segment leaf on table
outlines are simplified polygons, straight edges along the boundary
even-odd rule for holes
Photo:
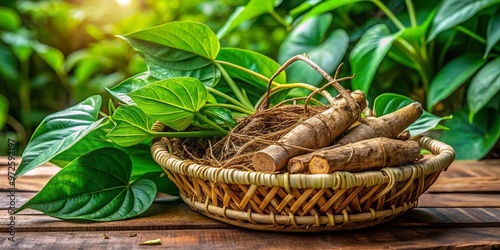
[[[138,74],[127,79],[109,89],[107,87],[106,89],[110,94],[120,101],[126,104],[131,105],[135,104],[131,98],[126,95],[145,86],[146,86],[159,80],[151,76],[150,76],[149,72],[144,72],[139,74]]]
[[[495,0],[459,0],[461,1],[453,0],[444,0],[441,4],[432,24],[427,41],[431,41],[439,34],[444,31],[454,27],[459,24],[466,21],[477,13],[481,10],[499,1]]]
[[[156,194],[156,187],[153,181],[142,179],[129,183],[132,166],[132,162],[126,153],[116,148],[100,148],[82,156],[71,163],[56,174],[39,193],[18,209],[16,213],[27,208],[35,209],[53,217],[64,219],[81,219],[99,221],[108,221],[126,219],[139,215],[147,209],[152,203]]]
[[[359,89],[366,93],[368,93],[373,79],[380,64],[390,49],[393,43],[400,33],[391,34],[388,28],[385,24],[378,24],[367,30],[352,50],[349,57],[352,69],[351,70],[353,74],[357,74],[355,78],[351,80],[353,90]]]
[[[453,114],[453,119],[449,120],[443,124],[449,128],[449,131],[444,131],[438,139],[448,144],[454,148],[456,155],[456,160],[479,160],[485,156],[493,147],[500,138],[500,116],[496,115],[492,115],[492,113],[498,113],[498,110],[486,109],[482,109],[475,115],[472,123],[469,122],[467,110],[464,108]]]
[[[222,38],[239,25],[243,22],[254,18],[263,14],[269,13],[274,11],[274,1],[264,0],[251,0],[244,6],[238,6],[235,10],[220,29],[217,33],[218,40]]]
[[[448,62],[435,76],[430,83],[427,98],[427,106],[431,112],[435,105],[446,98],[462,85],[466,83],[477,70],[486,62],[480,54],[472,53],[466,53]]]
[[[161,239],[157,238],[159,239],[150,240],[139,243],[139,245],[161,245],[162,243]]]
[[[147,64],[150,75],[160,80],[173,77],[190,76],[198,79],[208,86],[212,86],[217,82],[220,77],[220,71],[214,66],[213,62],[219,52],[220,46],[219,42],[215,34],[206,25],[195,22],[170,22],[165,24],[126,35],[119,36],[131,44],[131,46],[141,54]]]
[[[283,42],[279,50],[278,57],[278,61],[282,64],[292,57],[301,54],[306,54],[319,66],[328,73],[333,73],[343,58],[347,50],[349,43],[349,36],[344,30],[338,29],[332,32],[328,32],[332,19],[331,14],[326,14],[309,19],[293,29]],[[286,68],[288,82],[306,82],[317,87],[324,79],[322,75],[305,63],[297,62]]]
[[[416,101],[412,99],[398,94],[385,93],[380,95],[375,99],[374,104],[374,111],[377,117],[379,117],[391,113],[412,103]],[[407,128],[411,136],[419,135],[429,130],[436,129],[444,129],[444,127],[439,127],[440,122],[445,119],[450,119],[447,117],[439,117],[432,114],[424,110],[422,115],[413,123]]]
[[[198,79],[189,77],[179,77],[158,81],[131,93],[129,95],[138,106],[142,110],[148,115],[174,129],[180,131],[186,129],[191,123],[195,115],[206,102],[207,91],[204,85]]]
[[[482,68],[478,72],[472,79],[467,91],[467,100],[470,111],[469,116],[469,120],[471,123],[476,114],[492,100],[494,96],[500,93],[500,58],[497,58],[489,62]]]
[[[113,115],[112,119],[118,123],[107,135],[113,142],[120,146],[125,147],[132,146],[137,144],[145,140],[150,137],[152,132],[151,128],[155,121],[155,120],[150,117],[144,113],[141,109],[136,106],[120,106]]]
[[[62,152],[70,148],[92,131],[97,128],[104,118],[96,120],[101,106],[101,96],[95,95],[69,108],[52,114],[48,116],[43,120],[34,133],[22,156],[22,161],[16,172],[16,178],[34,168],[49,161]]]

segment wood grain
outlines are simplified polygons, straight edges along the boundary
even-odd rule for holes
[[[5,249],[104,249],[122,249],[124,245],[128,249],[146,248],[199,249],[316,249],[452,249],[471,249],[496,248],[500,247],[500,229],[493,227],[487,227],[480,230],[473,228],[437,228],[431,229],[417,228],[399,229],[399,228],[380,230],[373,228],[359,230],[309,234],[285,234],[277,232],[267,232],[251,231],[240,229],[226,229],[212,230],[208,229],[186,230],[119,231],[95,232],[29,232],[16,234],[16,243],[9,241],[4,237],[0,239],[0,248]],[[156,239],[161,239],[162,245],[139,246],[139,242]],[[130,234],[138,234],[134,237],[129,237]],[[108,239],[104,238],[105,233]]]
[[[81,248],[104,249],[166,248],[191,249],[309,249],[313,248],[330,249],[378,249],[382,248],[397,249],[500,249],[500,160],[488,160],[486,161],[456,161],[443,173],[429,190],[420,197],[418,207],[408,211],[401,216],[386,223],[364,229],[318,233],[299,234],[251,231],[234,227],[208,218],[192,210],[179,200],[161,198],[156,200],[149,210],[139,217],[123,221],[103,222],[64,221],[47,216],[33,210],[26,210],[15,216],[16,228],[16,243],[8,240],[8,228],[0,225],[0,249],[36,248],[41,249],[74,249]],[[47,164],[20,177],[16,182],[16,206],[18,207],[34,196],[60,168]],[[7,211],[10,202],[6,197],[8,188],[6,158],[0,156],[0,196],[5,198],[0,198],[0,221],[9,222],[9,215]],[[139,246],[138,242],[160,238],[163,243],[159,246]],[[129,237],[129,233],[136,233],[136,237]],[[110,238],[105,240],[104,233]]]

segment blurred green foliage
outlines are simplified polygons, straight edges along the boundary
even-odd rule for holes
[[[332,73],[340,62],[345,62],[341,75],[355,74],[359,75],[348,88],[360,88],[367,92],[372,105],[376,96],[388,92],[406,96],[423,103],[428,111],[441,116],[454,116],[443,124],[452,130],[435,135],[459,150],[458,158],[479,159],[490,153],[488,157],[499,157],[498,145],[500,113],[499,69],[500,0],[468,0],[417,1],[405,0],[330,0],[288,1],[258,0],[216,1],[198,0],[192,1],[116,0],[110,1],[84,0],[4,1],[0,2],[0,141],[5,141],[5,137],[14,138],[19,142],[19,152],[26,145],[34,129],[45,116],[72,105],[93,94],[106,95],[104,89],[146,69],[145,63],[126,43],[114,36],[132,32],[174,20],[203,22],[216,32],[222,46],[248,49],[267,55],[281,63],[295,54],[307,53],[323,68]],[[325,82],[299,64],[286,70],[292,81],[306,81],[317,86]],[[0,143],[0,155],[6,154],[5,144]],[[290,95],[304,95],[301,91],[291,91]]]
[[[135,74],[146,70],[146,66],[141,57],[123,40],[116,38],[116,35],[129,33],[149,27],[175,20],[189,20],[204,23],[214,30],[219,29],[235,8],[247,1],[188,1],[172,0],[166,1],[144,0],[122,0],[110,1],[88,0],[76,0],[62,1],[58,0],[32,1],[0,1],[0,141],[6,141],[6,137],[18,141],[18,151],[20,155],[35,129],[45,116],[74,104],[93,94],[105,94],[105,87],[110,87]],[[258,22],[263,28],[248,33],[250,26],[241,27],[241,32],[235,32],[228,36],[224,44],[226,46],[250,48],[264,53],[272,53],[286,33],[284,29],[274,32],[275,23],[264,18]],[[268,38],[269,32],[282,33],[274,42]],[[6,143],[0,143],[0,155],[6,155]]]

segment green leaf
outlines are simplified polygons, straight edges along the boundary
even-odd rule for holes
[[[152,203],[157,191],[154,182],[143,178],[129,184],[132,167],[132,162],[126,153],[116,148],[101,148],[84,155],[74,161],[55,175],[38,194],[18,209],[16,213],[27,208],[35,209],[53,217],[64,219],[81,219],[97,221],[109,221],[125,219],[137,216],[146,210]]]
[[[59,50],[40,43],[36,43],[33,47],[35,51],[57,74],[62,74],[64,71],[64,57],[63,53]]]
[[[206,102],[207,91],[203,84],[198,79],[187,77],[179,77],[158,81],[131,93],[129,95],[138,106],[148,115],[174,129],[180,131],[186,129],[190,124],[195,115]]]
[[[11,51],[8,46],[4,46],[0,44],[0,58],[2,58],[0,61],[0,76],[2,76],[9,80],[14,81],[18,81],[19,73],[17,60],[15,56]]]
[[[262,78],[260,78],[248,72],[249,70],[266,78],[269,78],[279,69],[280,65],[270,58],[259,53],[248,50],[233,48],[222,48],[218,54],[217,59],[232,78],[237,78],[249,83],[262,90],[267,90],[268,81]],[[274,79],[275,82],[282,83],[286,83],[286,74],[283,72]],[[244,67],[244,70],[240,69]]]
[[[448,144],[454,148],[456,155],[456,160],[478,160],[484,157],[493,147],[500,137],[500,117],[497,111],[490,109],[482,109],[476,114],[472,123],[469,123],[467,111],[463,109],[453,114],[453,119],[445,122],[444,125],[449,127],[450,131],[443,131],[443,133],[438,139]]]
[[[148,85],[159,80],[151,76],[150,76],[148,72],[144,72],[139,74],[138,74],[127,79],[109,89],[107,87],[106,89],[110,94],[120,101],[126,104],[131,105],[135,105],[134,101],[127,95],[132,92]]]
[[[225,124],[231,128],[235,127],[236,123],[232,116],[230,111],[227,109],[219,107],[203,107],[200,112],[201,113],[213,118],[214,118],[217,123]]]
[[[243,22],[254,18],[263,14],[268,13],[274,11],[274,1],[266,0],[252,0],[245,5],[246,6],[241,6],[237,7],[235,11],[231,15],[224,24],[222,28],[218,31],[217,36],[220,40],[222,38],[239,25]]]
[[[129,147],[120,147],[108,138],[107,135],[114,127],[114,125],[110,119],[105,119],[99,126],[80,140],[74,145],[68,149],[62,152],[52,159],[50,162],[60,167],[64,167],[66,166],[75,159],[96,149],[106,147],[112,147],[119,148],[126,153],[131,158],[133,165],[131,180],[135,180],[146,173],[151,172],[157,172],[162,171],[161,167],[156,163],[152,157],[150,149],[151,141],[147,140],[142,143]]]
[[[469,120],[472,121],[476,113],[492,100],[494,96],[500,92],[500,57],[497,58],[489,62],[482,68],[479,71],[473,78],[469,87],[467,91],[467,100],[470,111],[469,116]]]
[[[391,113],[403,107],[415,102],[415,100],[401,95],[389,93],[379,95],[374,102],[374,111],[378,117]],[[406,129],[410,131],[410,135],[413,136],[419,135],[427,131],[432,129],[436,129],[440,122],[444,119],[449,119],[447,118],[442,118],[434,115],[424,110],[422,115],[412,124]]]
[[[6,122],[8,114],[9,108],[9,103],[6,97],[0,94],[0,130],[3,128]]]
[[[497,27],[500,27],[500,8],[497,8],[496,12],[492,15],[488,24],[487,37],[486,41],[487,43],[486,49],[483,57],[486,58],[487,56],[490,52],[493,47],[497,44],[500,39],[500,28]]]
[[[137,144],[145,140],[150,137],[152,132],[151,128],[155,120],[148,116],[139,108],[135,106],[120,106],[115,112],[112,119],[118,123],[113,129],[107,136],[109,138],[118,145],[124,147],[132,146]]]
[[[353,90],[359,89],[367,93],[369,91],[371,83],[380,64],[393,44],[394,40],[398,37],[400,33],[391,34],[387,26],[383,24],[378,24],[367,30],[353,49],[350,55],[350,59],[352,71],[357,76],[351,80]]]
[[[157,191],[160,192],[174,196],[179,196],[179,190],[175,185],[174,183],[170,181],[166,173],[162,170],[159,172],[149,172],[140,177],[140,179],[146,179],[150,180],[154,182],[157,188]]]
[[[453,0],[444,0],[441,4],[437,13],[433,21],[427,41],[431,41],[439,34],[444,31],[454,27],[462,22],[466,21],[477,13],[481,10],[498,2],[497,0],[459,0],[461,1]]]
[[[71,107],[48,116],[43,120],[34,133],[22,156],[22,161],[15,174],[16,178],[34,168],[49,161],[57,155],[71,147],[93,130],[100,124],[103,119],[97,120],[98,113],[101,106],[101,96],[95,95]]]
[[[482,55],[478,54],[467,53],[456,58],[447,63],[435,76],[430,84],[427,99],[427,105],[429,110],[432,111],[433,107],[440,101],[445,99],[469,79],[486,61],[482,59]]]
[[[307,0],[303,2],[298,6],[291,10],[290,10],[289,14],[294,18],[298,17],[300,15],[310,9],[317,4],[323,2],[320,0]]]
[[[366,0],[328,0],[326,1],[321,2],[323,3],[318,4],[309,11],[302,17],[301,22],[303,22],[312,17],[318,16],[324,13],[329,12],[333,10],[348,4],[364,1],[368,1]]]
[[[349,45],[349,39],[348,35],[344,30],[338,29],[328,33],[329,27],[332,21],[332,17],[329,13],[309,19],[302,23],[293,30],[284,41],[281,46],[278,55],[278,62],[283,63],[294,56],[306,53],[312,60],[328,73],[333,73],[342,60]],[[317,72],[309,66],[303,63],[295,63],[286,69],[288,82],[306,82],[311,85],[318,86],[323,81],[323,77]]]
[[[13,10],[12,9],[0,6],[0,16],[3,18],[0,18],[0,27],[1,29],[5,29],[11,31],[16,31],[21,25],[21,19],[18,13]]]
[[[98,126],[87,134],[72,146],[58,154],[50,160],[50,162],[60,167],[64,167],[66,166],[75,159],[96,149],[106,147],[119,147],[106,137],[106,135],[114,126],[109,117],[103,120]]]
[[[26,63],[33,53],[33,47],[32,49],[33,42],[29,36],[27,30],[22,29],[14,33],[9,32],[5,32],[1,34],[1,38],[6,44],[10,46],[15,55],[21,63]]]
[[[213,63],[214,60],[219,52],[220,46],[219,42],[216,36],[207,26],[200,23],[192,22],[171,22],[165,24],[126,35],[120,37],[129,42],[143,57],[148,67],[150,75],[158,79],[163,79],[175,77],[188,76],[193,77],[198,79],[208,86],[212,86],[217,82],[220,77],[220,73]]]

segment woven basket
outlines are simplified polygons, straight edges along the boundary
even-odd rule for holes
[[[435,155],[416,164],[358,173],[336,172],[329,174],[272,174],[204,166],[181,160],[169,154],[167,140],[155,139],[152,148],[153,157],[179,189],[182,200],[193,209],[211,218],[233,225],[249,229],[281,231],[325,231],[351,229],[371,226],[385,222],[417,206],[418,197],[430,187],[438,177],[454,160],[455,153],[450,146],[428,137],[423,137],[418,140],[422,147]],[[153,131],[163,131],[164,125],[157,122],[153,127]]]

